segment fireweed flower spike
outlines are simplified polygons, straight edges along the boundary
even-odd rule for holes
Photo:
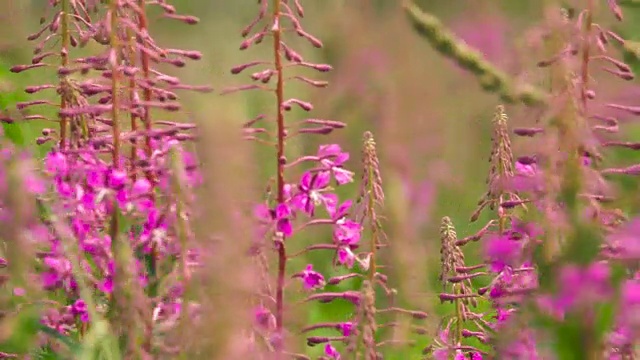
[[[449,217],[443,217],[441,224],[440,232],[441,238],[441,270],[440,279],[445,292],[440,294],[440,302],[451,302],[454,306],[454,314],[444,319],[443,324],[433,342],[424,352],[429,354],[435,359],[447,359],[452,357],[464,359],[474,356],[481,359],[483,351],[472,346],[468,346],[464,344],[466,337],[476,337],[483,342],[488,341],[485,333],[490,329],[487,321],[483,319],[484,315],[472,311],[477,305],[477,300],[481,295],[475,294],[471,280],[475,277],[487,274],[481,271],[472,273],[465,263],[465,256],[460,247],[455,228]],[[481,265],[474,268],[480,271],[483,266]]]
[[[498,106],[493,122],[494,127],[489,174],[487,181],[488,191],[478,203],[478,207],[471,217],[471,221],[476,221],[483,210],[491,210],[496,215],[479,232],[464,239],[458,240],[454,227],[448,217],[443,218],[441,228],[442,247],[441,252],[442,271],[441,278],[445,290],[451,290],[440,295],[440,301],[454,303],[455,314],[440,330],[440,339],[430,348],[434,357],[447,354],[458,356],[464,339],[474,337],[484,343],[495,340],[496,335],[499,341],[498,352],[507,356],[535,356],[535,347],[531,335],[522,332],[505,342],[501,340],[504,336],[495,331],[507,332],[511,325],[508,321],[529,292],[535,290],[537,283],[535,271],[526,255],[525,249],[529,248],[537,235],[535,228],[518,219],[518,211],[526,210],[527,199],[522,199],[515,188],[520,172],[514,162],[507,124],[508,119],[503,106]],[[481,241],[484,249],[485,264],[469,266],[464,263],[464,254],[460,247],[472,241]],[[475,307],[480,296],[488,300],[493,308],[494,314],[473,312],[470,307]],[[474,295],[471,279],[491,275],[493,278],[488,287],[480,288]],[[483,349],[470,348],[468,357],[481,356]],[[466,324],[473,325],[472,329],[465,328]]]
[[[293,221],[308,221],[300,228],[305,230],[311,223],[333,225],[336,244],[329,247],[337,252],[342,264],[352,265],[354,257],[350,248],[357,245],[362,228],[348,219],[348,205],[340,207],[338,199],[330,185],[333,179],[337,186],[353,181],[353,174],[342,167],[350,156],[336,144],[322,145],[316,157],[309,159],[317,165],[303,172],[298,184],[289,180],[293,175],[291,165],[307,162],[302,159],[290,161],[286,158],[285,145],[289,137],[303,133],[321,135],[331,131],[299,131],[294,134],[287,130],[296,124],[292,121],[287,121],[286,113],[294,107],[310,112],[313,108],[312,104],[296,98],[288,98],[286,94],[286,82],[297,77],[287,77],[284,72],[303,67],[325,72],[331,69],[330,65],[310,63],[288,45],[284,35],[293,32],[316,48],[322,47],[322,42],[304,30],[301,21],[304,9],[298,1],[260,0],[258,16],[241,32],[245,39],[240,46],[241,51],[267,40],[272,44],[273,52],[271,61],[254,61],[236,66],[230,71],[234,74],[239,74],[251,69],[251,79],[259,84],[238,87],[222,92],[227,93],[243,90],[267,90],[275,94],[275,113],[271,118],[275,120],[275,133],[272,139],[265,129],[256,127],[259,123],[269,120],[269,116],[261,116],[246,123],[243,130],[246,139],[275,144],[276,161],[275,176],[275,197],[255,210],[262,227],[261,233],[267,237],[272,234],[277,260],[275,287],[267,286],[261,292],[267,296],[257,300],[260,308],[274,305],[270,312],[275,318],[275,328],[260,332],[267,338],[268,348],[282,355],[287,341],[285,331],[285,294],[288,261],[291,255],[287,254],[287,243],[299,233],[293,225]],[[304,287],[310,290],[320,287],[324,280],[322,274],[314,271],[311,264],[305,270],[294,275],[302,280]],[[312,219],[318,215],[316,210],[321,204],[332,220]],[[333,359],[340,357],[333,347],[326,347],[326,355]],[[344,300],[360,302],[358,297],[344,295]],[[326,296],[321,301],[330,301],[338,296]],[[253,252],[258,256],[264,256],[260,249]],[[315,80],[307,79],[307,83],[314,84]],[[324,124],[332,130],[337,127]],[[322,246],[315,249],[327,249]],[[311,245],[309,251],[314,249]]]
[[[517,293],[528,295],[540,312],[560,323],[574,321],[584,330],[581,336],[596,336],[589,320],[601,305],[610,301],[614,290],[611,281],[610,264],[614,262],[625,264],[624,238],[628,228],[617,229],[626,220],[619,209],[610,206],[615,195],[605,177],[617,174],[633,173],[625,169],[615,168],[601,169],[602,156],[601,149],[607,147],[634,147],[630,142],[606,140],[604,135],[618,132],[617,119],[601,114],[594,113],[592,103],[597,100],[595,85],[591,80],[594,76],[593,65],[596,61],[614,66],[615,70],[604,68],[605,72],[626,80],[633,78],[629,66],[611,57],[606,53],[610,45],[603,33],[608,33],[594,19],[594,2],[590,1],[576,19],[575,25],[567,12],[551,20],[547,23],[554,40],[548,42],[550,58],[539,63],[539,67],[548,67],[552,75],[554,86],[551,91],[557,99],[555,107],[551,109],[544,127],[529,131],[513,131],[518,135],[539,139],[540,152],[532,156],[521,156],[516,163],[516,176],[510,188],[526,193],[533,209],[540,214],[536,230],[528,225],[529,230],[520,226],[511,228],[518,234],[518,243],[527,240],[520,249],[505,238],[495,238],[487,254],[500,261],[495,264],[515,274],[513,264],[524,260],[523,266],[536,267],[524,256],[535,247],[542,246],[542,256],[536,259],[547,268],[550,262],[565,252],[569,263],[560,265],[556,279],[547,280],[540,289],[532,276],[528,286],[519,285]],[[595,340],[585,347],[574,346],[570,351],[581,357],[600,357],[603,350],[615,359],[628,353],[630,342],[625,339],[626,327],[617,325],[605,344]],[[495,294],[513,294],[513,288],[502,286],[498,281]],[[609,1],[610,8],[618,19],[622,18],[619,6]],[[633,113],[633,107],[609,104],[608,106]],[[602,245],[596,240],[602,232],[611,234]],[[499,351],[503,356],[516,353],[512,347]],[[578,259],[580,252],[594,254],[588,259]],[[551,289],[547,284],[556,282],[557,286]],[[593,235],[586,231],[593,225]],[[568,284],[572,284],[570,292],[566,291]],[[512,277],[510,284],[517,284]],[[580,264],[572,264],[575,258]],[[620,38],[613,32],[612,37]]]
[[[514,192],[503,192],[504,186],[514,177],[514,164],[513,155],[511,149],[511,142],[508,133],[507,123],[508,119],[503,106],[498,106],[493,120],[494,130],[492,138],[492,150],[490,158],[490,170],[487,179],[487,185],[489,189],[478,204],[478,208],[471,217],[471,222],[476,221],[481,211],[487,206],[492,210],[497,210],[502,213],[500,206],[503,202],[510,201],[521,201],[520,197]],[[504,220],[500,220],[500,226],[504,227]]]
[[[381,225],[381,211],[384,200],[384,196],[375,144],[372,134],[368,132],[364,134],[363,161],[363,174],[360,193],[355,208],[356,220],[345,219],[352,205],[350,200],[329,211],[332,218],[329,223],[334,224],[334,241],[338,248],[337,261],[349,268],[350,273],[330,278],[327,283],[331,285],[337,285],[354,278],[365,278],[359,291],[333,292],[318,292],[308,297],[306,301],[318,301],[322,303],[342,299],[349,301],[354,305],[354,315],[349,321],[338,323],[320,323],[309,325],[303,329],[304,334],[320,329],[334,329],[340,335],[331,337],[307,336],[307,344],[312,347],[325,342],[325,355],[329,358],[336,357],[339,342],[347,343],[341,355],[352,354],[359,358],[378,359],[386,346],[410,344],[410,340],[403,338],[394,338],[390,340],[380,340],[392,336],[387,332],[395,330],[401,331],[401,321],[392,321],[393,317],[403,316],[418,320],[426,318],[426,314],[419,311],[412,311],[394,306],[395,290],[389,287],[386,276],[381,273],[382,267],[379,263],[377,252],[384,244],[386,238]],[[316,283],[318,276],[308,272],[299,274],[307,286],[308,279]],[[417,333],[424,333],[424,328],[413,326],[408,330]],[[384,294],[384,301],[380,301],[376,296],[377,290]],[[333,146],[332,154],[341,153],[337,146]],[[307,250],[320,249],[311,245]],[[319,153],[331,148],[326,146]],[[335,166],[337,162],[325,166]],[[357,238],[352,237],[357,234]]]
[[[382,211],[384,203],[384,194],[382,186],[382,180],[377,153],[375,140],[370,132],[365,132],[362,151],[363,171],[359,195],[356,207],[356,223],[363,228],[364,239],[362,241],[366,251],[356,258],[361,268],[366,274],[360,275],[366,279],[362,284],[360,297],[361,301],[357,304],[356,314],[349,327],[341,327],[342,334],[347,337],[346,353],[354,353],[356,358],[377,359],[381,357],[386,346],[394,346],[411,345],[412,341],[402,337],[395,336],[388,333],[404,333],[408,332],[421,333],[422,327],[412,325],[407,329],[403,329],[401,324],[406,323],[401,321],[392,321],[399,317],[407,317],[411,319],[420,320],[426,318],[426,314],[419,311],[413,311],[394,306],[394,297],[397,291],[389,286],[386,276],[381,272],[383,267],[380,263],[378,251],[386,245],[387,238],[382,227]],[[376,295],[377,291],[385,295],[382,301]],[[357,276],[347,276],[352,278]]]
[[[35,44],[30,64],[12,66],[11,73],[48,72],[57,79],[23,89],[31,97],[0,113],[2,125],[32,120],[54,122],[32,141],[53,146],[38,165],[27,155],[0,139],[0,286],[11,291],[0,292],[0,320],[18,324],[31,313],[22,311],[33,294],[43,311],[36,315],[47,329],[32,337],[41,350],[65,357],[63,338],[89,352],[96,339],[118,338],[117,345],[98,349],[109,359],[177,358],[191,345],[183,338],[197,313],[192,279],[203,255],[192,248],[193,188],[201,184],[198,159],[186,149],[196,137],[194,123],[162,120],[163,114],[181,115],[180,91],[210,91],[209,87],[188,85],[171,72],[203,57],[200,52],[164,46],[155,42],[151,17],[191,25],[199,23],[196,17],[180,14],[165,0],[48,0],[47,15],[27,39]],[[640,164],[614,165],[606,158],[612,149],[640,150],[640,142],[619,135],[621,117],[640,116],[640,106],[619,101],[601,101],[600,75],[627,82],[635,79],[631,66],[612,55],[618,45],[633,56],[635,44],[597,22],[597,0],[585,0],[585,9],[561,9],[546,1],[545,22],[537,29],[546,56],[537,60],[538,71],[549,75],[545,88],[518,82],[454,36],[438,19],[407,1],[406,12],[413,26],[436,50],[475,75],[484,90],[495,92],[506,102],[519,102],[538,111],[536,124],[511,129],[534,152],[514,155],[506,111],[499,105],[493,120],[492,147],[487,187],[470,221],[478,221],[483,213],[491,218],[475,233],[459,239],[450,217],[441,219],[441,290],[437,298],[452,311],[442,321],[427,352],[433,359],[551,359],[571,356],[582,359],[631,359],[636,355],[640,333],[640,218],[623,213],[627,201],[616,192],[614,178],[640,174]],[[258,0],[257,15],[242,32],[241,51],[265,43],[273,56],[232,67],[231,73],[247,75],[251,82],[221,92],[256,90],[275,95],[272,114],[259,114],[242,125],[242,138],[273,146],[272,186],[254,209],[258,229],[251,253],[263,276],[251,299],[253,332],[245,339],[253,345],[249,352],[257,359],[379,359],[415,345],[411,335],[430,333],[418,323],[428,315],[401,307],[381,250],[403,239],[387,238],[383,226],[384,191],[374,135],[364,133],[361,179],[350,170],[350,154],[337,143],[322,144],[313,152],[293,159],[286,145],[303,137],[327,135],[347,126],[341,121],[310,117],[315,106],[291,91],[290,82],[309,85],[310,90],[326,88],[329,82],[306,75],[329,72],[331,65],[312,63],[292,45],[291,36],[317,49],[323,43],[303,27],[304,10],[299,0]],[[351,312],[339,319],[301,325],[293,316],[294,306],[322,306],[331,302],[343,302]],[[360,193],[351,199],[338,197],[336,188],[359,180]],[[621,21],[626,0],[607,0],[610,19]],[[482,263],[467,264],[469,243],[480,245]],[[320,226],[328,237],[311,243],[308,235]],[[0,358],[35,357],[40,354],[0,353]],[[0,336],[3,349],[7,336]]]
[[[197,163],[193,155],[181,149],[179,144],[193,137],[187,132],[195,126],[151,120],[151,110],[178,111],[176,90],[207,91],[206,87],[192,87],[155,69],[154,64],[186,65],[184,59],[198,60],[199,52],[164,48],[155,43],[148,31],[147,7],[159,6],[166,17],[190,24],[197,22],[193,17],[177,15],[174,8],[165,2],[151,2],[131,0],[114,0],[107,2],[56,0],[49,3],[53,13],[52,21],[28,39],[35,40],[50,33],[36,48],[34,64],[60,58],[59,64],[47,63],[47,67],[57,69],[60,84],[26,88],[29,94],[56,88],[59,98],[59,131],[47,131],[46,136],[58,136],[58,144],[44,159],[44,169],[55,196],[43,196],[43,202],[68,221],[73,235],[84,255],[81,263],[96,291],[96,299],[109,315],[109,320],[124,324],[131,339],[129,351],[141,357],[154,351],[153,328],[161,323],[165,330],[175,326],[175,319],[167,322],[169,312],[162,310],[182,303],[180,288],[188,285],[183,264],[194,265],[187,255],[188,242],[178,229],[182,220],[191,215],[183,200],[177,198],[172,183],[179,172],[185,195],[199,182]],[[73,316],[87,320],[77,293],[76,285],[64,253],[60,251],[59,240],[51,234],[42,244],[42,286],[51,291],[64,290]],[[98,54],[77,57],[74,48],[83,47],[90,42],[97,44]],[[171,153],[178,155],[181,170],[176,169]],[[133,311],[132,299],[145,299],[136,305],[141,311]],[[131,289],[123,285],[132,281],[140,285]],[[30,67],[15,66],[13,72],[20,72]],[[36,103],[18,104],[23,108]],[[56,43],[61,48],[52,50]]]

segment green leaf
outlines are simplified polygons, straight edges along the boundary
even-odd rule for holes
[[[584,331],[575,317],[571,317],[565,321],[555,325],[556,343],[556,354],[558,359],[569,360],[581,360],[589,358],[587,349],[584,345]]]
[[[629,65],[634,73],[637,74],[640,72],[640,41],[626,40],[622,50],[623,61]]]
[[[112,360],[120,360],[121,358],[117,340],[115,338],[109,331],[109,326],[107,322],[103,320],[95,321],[95,323],[83,339],[82,345],[78,354],[75,358],[83,360],[93,360],[97,359]]]
[[[611,329],[614,323],[616,315],[616,305],[612,302],[607,302],[609,303],[599,304],[596,309],[595,324],[595,329],[596,335],[598,339],[602,339]]]
[[[38,360],[63,360],[66,359],[56,352],[48,346],[36,349],[32,352],[32,358]]]
[[[23,93],[14,88],[12,84],[6,79],[11,75],[8,70],[10,67],[0,61],[0,113],[5,113],[8,115],[13,115],[12,113],[16,103],[25,99],[25,97]],[[11,124],[3,122],[2,125],[4,132],[4,136],[13,143],[19,146],[25,146],[25,137],[23,133],[24,124],[20,123],[13,123]]]
[[[632,8],[640,8],[640,0],[619,0],[619,5],[623,7]]]
[[[40,313],[36,307],[24,307],[21,311],[14,315],[5,317],[2,324],[2,331],[8,331],[11,335],[4,341],[0,343],[0,349],[6,352],[11,353],[23,354],[27,353],[33,348],[36,337],[39,332],[41,327],[40,318]]]
[[[44,325],[40,323],[40,331],[46,334],[62,343],[69,348],[70,351],[75,354],[75,353],[79,352],[80,348],[80,343],[74,339],[68,336],[61,334],[53,329]]]
[[[585,265],[591,263],[599,253],[600,250],[601,238],[599,231],[592,226],[581,224],[576,224],[574,233],[570,238],[569,243],[564,255],[565,261]]]
[[[14,144],[21,147],[26,144],[26,140],[23,132],[20,125],[15,123],[11,124],[3,123],[4,137],[5,137]]]
[[[538,270],[539,286],[542,291],[547,291],[552,289],[555,284],[555,279],[554,274],[557,273],[557,264],[552,262],[548,261],[543,248],[544,244],[543,246],[537,246],[534,250],[534,258],[536,265],[537,263]]]

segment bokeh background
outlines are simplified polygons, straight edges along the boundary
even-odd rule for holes
[[[306,58],[333,65],[335,70],[328,75],[330,86],[323,90],[291,84],[287,94],[312,101],[315,106],[312,117],[345,121],[349,127],[330,135],[301,138],[291,142],[289,159],[303,153],[314,153],[320,143],[336,142],[353,154],[349,166],[358,173],[362,133],[368,129],[377,140],[386,197],[385,226],[390,245],[385,255],[391,282],[399,291],[399,303],[422,308],[433,315],[429,324],[435,328],[439,316],[449,311],[437,303],[439,258],[438,223],[444,214],[452,218],[461,237],[474,233],[484,223],[470,224],[468,220],[484,190],[490,150],[491,118],[499,99],[495,95],[483,93],[474,77],[434,51],[408,25],[399,0],[303,0],[306,11],[304,23],[308,31],[324,41],[325,47],[319,51],[296,38],[291,42]],[[234,65],[256,59],[268,59],[270,48],[267,44],[239,52],[240,31],[257,14],[256,2],[247,0],[174,0],[179,12],[197,15],[202,21],[195,27],[159,19],[152,21],[152,32],[159,43],[170,47],[198,49],[204,53],[204,59],[178,71],[185,83],[210,84],[217,90],[212,94],[182,94],[185,112],[175,119],[198,122],[204,141],[198,148],[210,176],[205,198],[209,215],[201,225],[216,235],[213,242],[235,242],[238,229],[231,226],[235,218],[225,212],[227,204],[261,199],[269,174],[273,172],[272,149],[265,146],[248,146],[240,141],[240,125],[257,114],[273,109],[273,99],[253,91],[224,96],[219,94],[224,88],[249,82],[245,76],[231,76],[229,69]],[[423,1],[419,5],[441,18],[448,27],[497,66],[518,79],[535,82],[544,76],[534,65],[539,60],[535,51],[539,35],[535,26],[542,14],[541,1],[505,0],[467,0]],[[9,66],[29,62],[33,46],[24,39],[37,28],[46,0],[0,0],[0,107],[6,108],[27,97],[21,90],[24,86],[53,80],[52,76],[39,69],[18,75],[8,73]],[[637,81],[623,83],[617,82],[599,84],[599,94],[626,104],[640,103],[640,88]],[[338,304],[307,309],[302,322],[345,318],[350,311]],[[627,10],[624,25],[614,25],[627,39],[640,41],[640,9]],[[523,106],[507,106],[513,124],[532,124],[536,115]],[[55,124],[25,124],[25,143],[41,154],[47,147],[35,149],[34,140],[42,127]],[[638,159],[629,151],[612,155],[624,163],[632,163]],[[328,263],[311,257],[317,268],[329,274],[336,273]],[[598,17],[608,24],[613,20],[602,0]],[[624,125],[626,137],[632,138],[640,133],[632,121]],[[345,198],[356,196],[356,185],[340,191]],[[330,234],[316,233],[314,238],[299,239],[306,243],[320,240]],[[469,258],[477,258],[477,245],[469,247]],[[516,155],[527,147],[516,141],[514,147]],[[637,188],[637,183],[631,181],[624,184],[629,189]],[[417,358],[417,352],[397,358]],[[235,304],[220,299],[219,306]],[[568,1],[569,5],[580,6],[580,1]],[[223,285],[212,297],[225,292]],[[290,120],[303,115],[293,112]],[[420,339],[420,348],[429,341]]]

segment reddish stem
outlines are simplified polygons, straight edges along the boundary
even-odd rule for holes
[[[138,137],[132,137],[130,141],[132,145],[130,151],[130,159],[131,167],[130,171],[132,180],[136,180],[137,176],[136,165],[137,159],[138,141]],[[131,76],[129,83],[129,101],[131,105],[134,102],[135,98],[136,85],[135,78]],[[132,44],[130,39],[129,60],[130,66],[134,66],[136,61],[136,57],[135,44]],[[136,133],[138,128],[137,125],[137,116],[131,111],[130,116],[131,133]]]
[[[589,80],[590,45],[593,23],[593,18],[594,4],[593,0],[588,0],[587,10],[584,22],[584,34],[582,54],[581,81],[581,95],[582,109],[585,117],[587,113],[587,106],[588,96],[587,96]]]
[[[141,119],[145,129],[144,141],[145,153],[148,161],[150,160],[152,153],[151,137],[152,125],[152,120],[150,114],[151,109],[148,105],[152,100],[152,91],[150,85],[143,88],[144,107],[143,115]],[[138,34],[148,34],[148,23],[146,13],[146,0],[138,0],[139,13],[137,14]],[[151,246],[150,259],[151,274],[150,279],[150,283],[153,286],[157,285],[157,262],[158,254],[157,245],[154,241]],[[140,51],[140,55],[143,75],[146,84],[150,84],[151,73],[150,70],[150,57],[148,52]],[[151,171],[146,172],[147,180],[153,185],[157,184]],[[138,35],[136,40],[143,48],[145,40],[142,36]],[[151,200],[156,201],[153,191],[151,194]],[[145,346],[150,346],[150,343]],[[154,296],[157,294],[150,294]]]
[[[112,109],[111,108],[113,145],[112,152],[112,164],[115,169],[120,168],[120,126],[118,117],[119,105],[119,78],[120,52],[118,34],[118,2],[115,0],[111,0],[109,11],[110,13],[110,43],[111,49],[108,51],[113,51],[115,59],[109,58],[112,73],[111,82],[111,87]],[[111,238],[111,249],[114,256],[117,256],[119,243],[118,236],[119,223],[116,200],[114,200],[113,205],[116,210],[111,216],[109,228],[109,234]],[[119,285],[119,269],[116,267],[114,274],[114,287],[116,290],[111,294],[110,301],[110,312],[114,311],[118,305],[116,298],[117,290]]]
[[[281,27],[280,23],[281,7],[281,0],[274,0],[273,5],[273,48],[275,64],[275,69],[277,77],[276,91],[277,111],[277,197],[278,203],[284,203],[284,170],[286,163],[286,159],[284,153],[285,134],[284,111],[282,105],[284,101],[284,83],[283,68],[281,52]],[[276,295],[276,331],[278,335],[282,335],[283,331],[284,297],[284,292],[287,256],[283,238],[283,242],[278,247],[278,269]]]
[[[143,87],[143,96],[145,105],[143,105],[144,110],[142,120],[145,130],[145,152],[148,160],[152,154],[151,138],[152,122],[150,114],[150,108],[147,104],[151,103],[152,97],[152,89],[148,86]],[[139,13],[138,14],[138,34],[143,34],[148,33],[148,23],[146,15],[146,0],[138,0]],[[142,71],[145,83],[149,84],[150,76],[150,58],[148,52],[140,51]],[[144,47],[144,38],[138,35],[137,40],[140,46]],[[149,181],[153,184],[155,183],[152,175],[149,171],[146,175]]]
[[[69,22],[69,18],[68,14],[69,10],[69,0],[63,0],[61,3],[61,9],[62,13],[60,18],[61,24],[61,36],[62,40],[61,51],[61,64],[63,68],[67,68],[69,64],[69,59],[68,54],[70,42]],[[67,117],[61,114],[60,119],[60,136],[59,145],[61,150],[64,150],[67,136]],[[62,75],[60,79],[61,98],[60,103],[60,109],[66,109],[67,105],[66,93],[66,75]]]
[[[118,115],[120,105],[119,98],[119,86],[118,82],[120,77],[119,71],[120,61],[120,46],[118,36],[118,5],[117,1],[112,1],[110,10],[111,14],[111,20],[110,24],[111,28],[110,38],[111,46],[111,51],[113,51],[115,59],[109,59],[115,62],[111,64],[112,76],[111,87],[112,109],[112,129],[113,141],[112,158],[114,168],[120,168],[120,125]]]

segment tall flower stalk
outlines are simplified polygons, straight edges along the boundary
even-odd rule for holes
[[[299,19],[304,15],[302,6],[297,2],[275,1],[269,3],[261,0],[259,16],[242,32],[248,38],[240,45],[243,50],[270,35],[273,40],[273,62],[255,61],[234,67],[232,73],[239,73],[250,67],[268,65],[272,67],[252,73],[252,80],[268,85],[275,78],[275,86],[249,85],[227,90],[227,92],[238,90],[263,89],[274,93],[277,107],[274,116],[276,130],[272,142],[276,150],[275,199],[257,207],[257,214],[264,227],[263,234],[267,236],[272,231],[276,254],[276,269],[273,302],[274,322],[272,330],[267,322],[259,321],[262,333],[267,333],[271,347],[277,352],[282,353],[285,322],[285,293],[288,260],[313,251],[335,250],[335,263],[351,268],[357,263],[368,269],[372,258],[370,253],[356,254],[363,228],[361,224],[348,218],[351,201],[339,202],[330,185],[332,179],[339,186],[353,181],[353,173],[342,168],[350,156],[335,144],[321,145],[316,155],[304,156],[290,162],[285,157],[285,142],[294,135],[309,134],[323,135],[344,127],[344,123],[332,120],[306,119],[296,124],[297,130],[291,133],[293,122],[285,123],[285,113],[295,107],[309,112],[313,107],[310,103],[294,98],[286,99],[285,94],[285,81],[300,81],[315,87],[324,87],[327,83],[301,76],[285,77],[284,68],[304,67],[323,72],[331,70],[330,65],[310,63],[286,44],[282,35],[291,30],[316,47],[321,47],[323,43],[303,30]],[[310,226],[323,225],[333,225],[333,244],[308,244],[302,252],[289,255],[286,251],[286,245],[298,232],[309,231]],[[311,295],[305,300],[327,302],[343,298],[357,306],[365,306],[366,300],[376,296],[352,291],[340,292],[319,292]],[[304,271],[296,272],[293,276],[302,279],[304,287],[309,290],[322,289],[326,283],[323,275],[313,270],[313,265],[309,264]],[[255,126],[269,117],[262,115],[246,124],[245,131],[247,138],[265,142],[269,139],[257,138],[258,134],[268,134],[267,130]],[[332,358],[340,356],[331,342],[341,338],[308,337],[307,342],[311,345],[325,343],[325,357]],[[297,184],[286,182],[292,167],[305,163],[313,165],[304,172]],[[258,311],[258,319],[267,319],[272,310],[263,302]],[[369,356],[375,352],[374,330],[367,337]],[[378,281],[375,265],[369,275],[377,278],[368,280],[371,288]],[[262,29],[249,36],[253,28],[264,19],[266,23]],[[293,221],[304,216],[310,219],[296,228]],[[374,180],[366,186],[373,186],[377,195],[381,194],[380,185]],[[321,218],[315,209],[321,205],[329,218]],[[358,275],[354,274],[335,279],[333,284]],[[343,328],[343,340],[350,336],[351,330]],[[305,331],[326,327],[322,325],[310,325]],[[372,241],[378,241],[379,234],[374,230]],[[366,210],[372,207],[373,203],[365,203]],[[378,166],[372,163],[366,171],[375,171],[370,166]],[[375,329],[374,322],[367,329]],[[271,286],[263,290],[270,293]],[[382,201],[374,197],[374,201]]]
[[[15,72],[54,65],[44,63],[45,58],[60,55],[59,84],[28,87],[27,92],[32,93],[51,88],[57,88],[60,101],[57,111],[60,127],[58,131],[48,129],[39,144],[58,136],[57,144],[45,158],[45,170],[54,192],[42,197],[42,206],[52,209],[62,221],[70,224],[70,235],[80,252],[79,265],[88,274],[93,299],[86,299],[88,292],[78,293],[75,275],[69,271],[69,254],[58,247],[60,232],[54,231],[38,245],[42,254],[41,275],[44,288],[50,291],[62,290],[66,293],[67,311],[75,319],[72,324],[60,317],[46,315],[43,322],[65,336],[78,328],[81,334],[96,324],[86,310],[86,304],[95,302],[114,327],[126,354],[143,357],[168,351],[158,347],[158,337],[177,324],[177,319],[189,315],[182,308],[183,290],[189,281],[188,268],[195,264],[188,250],[191,245],[184,230],[184,220],[192,215],[184,206],[185,199],[173,196],[172,180],[179,171],[184,195],[200,181],[194,156],[183,150],[180,143],[194,139],[187,131],[194,128],[194,124],[152,120],[151,111],[164,110],[176,113],[180,108],[175,90],[209,91],[209,87],[184,85],[179,79],[152,68],[152,64],[164,63],[183,68],[186,59],[198,60],[202,55],[198,51],[164,48],[156,44],[148,31],[147,8],[155,4],[163,17],[189,24],[197,24],[197,18],[175,14],[174,7],[164,2],[151,2],[132,0],[112,0],[105,2],[56,0],[49,3],[55,12],[51,23],[29,38],[35,41],[48,30],[52,33],[37,46],[32,65],[18,65],[11,69]],[[75,57],[74,47],[83,47],[91,41],[101,50],[95,55]],[[18,105],[22,108],[38,105],[54,105],[48,101],[35,100]],[[61,45],[58,53],[45,50],[58,39]],[[181,158],[177,169],[171,156]],[[143,119],[144,129],[138,128],[137,119]],[[31,115],[23,120],[44,118]],[[128,116],[130,127],[124,123]]]
[[[61,11],[60,15],[61,23],[61,50],[60,54],[61,60],[61,65],[64,69],[69,66],[70,33],[69,24],[70,20],[69,11],[70,5],[68,0],[61,0]],[[62,149],[66,146],[67,130],[67,119],[64,115],[60,117],[60,125],[59,129],[60,133],[60,140],[59,144]],[[67,98],[63,95],[60,100],[60,108],[64,110],[67,106]],[[62,75],[60,82],[60,88],[65,87],[67,75]]]
[[[286,131],[283,105],[285,100],[284,95],[284,79],[282,59],[282,42],[281,38],[282,32],[281,18],[282,12],[282,0],[273,0],[273,23],[271,29],[273,36],[273,52],[276,80],[276,84],[275,95],[276,99],[277,139],[277,171],[277,177],[276,181],[277,191],[277,204],[285,204],[285,193],[284,166],[286,165],[285,146]],[[283,234],[280,243],[276,244],[278,253],[278,267],[276,291],[276,333],[283,334],[284,300],[285,282],[287,258],[286,248],[284,242],[287,236]]]

